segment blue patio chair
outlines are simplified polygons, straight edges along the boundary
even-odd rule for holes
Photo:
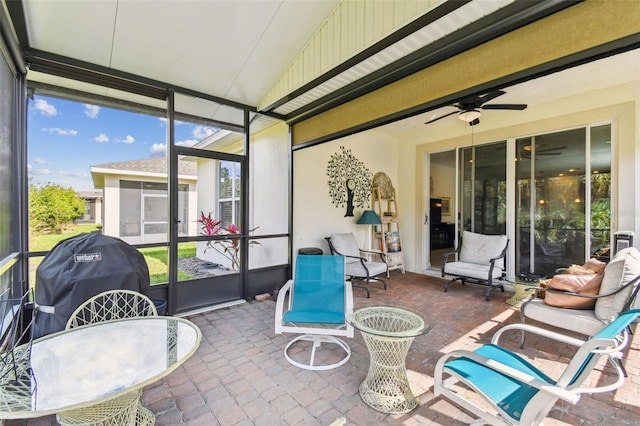
[[[515,324],[504,327],[497,331],[491,342],[473,351],[459,350],[445,355],[436,363],[434,389],[435,395],[442,395],[479,417],[477,424],[510,425],[540,425],[558,399],[576,404],[582,394],[611,392],[623,385],[626,376],[621,360],[629,339],[628,327],[640,314],[640,310],[631,310],[625,312],[587,341],[577,339],[526,324]],[[516,354],[498,345],[498,341],[503,332],[509,330],[523,330],[578,347],[573,357],[558,379],[554,379]],[[595,387],[582,387],[585,381],[601,357],[607,357],[616,374],[616,379]],[[473,402],[467,393],[469,389],[481,396],[498,414],[491,413]],[[457,383],[463,386],[452,386]]]
[[[351,353],[349,345],[336,336],[353,338],[354,333],[353,328],[346,320],[346,313],[353,310],[353,300],[351,283],[345,280],[344,256],[336,256],[298,255],[296,259],[294,279],[289,281],[280,289],[276,303],[275,322],[275,334],[292,333],[301,334],[288,343],[283,352],[288,362],[300,368],[311,370],[325,370],[335,368],[347,362]],[[315,364],[316,349],[323,343],[337,344],[339,352],[344,354],[337,362],[328,364]],[[289,353],[289,349],[298,341],[312,341],[310,360],[307,364],[294,360]]]

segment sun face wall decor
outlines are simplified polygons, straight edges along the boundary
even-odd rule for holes
[[[364,163],[353,156],[350,149],[345,149],[342,145],[340,148],[342,152],[332,155],[327,166],[327,175],[329,178],[329,194],[335,207],[346,207],[345,217],[354,216],[354,206],[361,207],[368,206],[372,188],[371,183],[372,173],[365,167]]]

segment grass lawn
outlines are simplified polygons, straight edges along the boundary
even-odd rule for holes
[[[166,283],[168,279],[168,247],[157,247],[151,248],[138,249],[143,255],[147,263],[149,270],[151,284]],[[72,225],[67,232],[60,234],[54,234],[38,235],[30,234],[29,247],[31,251],[47,251],[52,249],[57,243],[61,241],[83,233],[87,233],[97,231],[100,227],[93,225]],[[183,258],[194,257],[196,254],[196,242],[192,243],[181,243],[179,246],[178,258]],[[32,286],[35,285],[35,270],[44,257],[30,258],[30,282]],[[189,279],[191,276],[183,271],[178,270],[178,281]]]

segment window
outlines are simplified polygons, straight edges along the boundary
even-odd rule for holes
[[[227,161],[220,161],[219,166],[218,207],[219,217],[223,227],[227,227],[232,224],[240,224],[240,198],[241,194],[240,185],[240,178],[241,168],[239,163]]]
[[[163,182],[148,182],[120,180],[120,237],[131,243],[144,243],[166,241],[168,230],[168,213],[167,184]],[[179,217],[180,223],[187,223],[188,189],[188,184],[180,184],[178,187],[180,203],[182,207],[179,211]]]

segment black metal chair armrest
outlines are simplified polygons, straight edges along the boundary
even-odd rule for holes
[[[366,254],[370,254],[379,255],[382,260],[382,261],[386,263],[386,255],[383,251],[379,250],[373,250],[359,249],[361,254],[363,253]]]
[[[454,255],[458,252],[457,249],[456,251],[445,253],[443,255],[443,259],[445,263],[448,261],[449,256]]]

